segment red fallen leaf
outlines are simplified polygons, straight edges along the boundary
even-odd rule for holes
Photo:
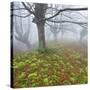
[[[64,72],[63,71],[60,75],[60,82],[63,84],[65,80],[68,80],[69,78],[68,74]]]

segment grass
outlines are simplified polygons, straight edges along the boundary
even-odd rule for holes
[[[63,43],[61,46],[61,44],[50,46],[53,44],[49,45],[48,45],[50,49],[47,50],[47,52],[43,53],[36,51],[35,50],[31,52],[27,52],[19,53],[15,55],[14,54],[13,64],[12,69],[13,67],[13,85],[15,88],[28,87],[48,86],[63,85],[83,84],[86,84],[88,79],[87,72],[87,51],[84,47],[84,49],[78,45],[69,43],[68,45],[67,45]],[[71,48],[70,46],[71,44]]]

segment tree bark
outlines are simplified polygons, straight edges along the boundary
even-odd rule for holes
[[[42,23],[37,23],[38,33],[39,46],[39,50],[45,50],[46,49],[45,40],[45,34],[44,25],[46,24]]]
[[[44,28],[45,24],[45,20],[43,20],[45,17],[46,10],[47,8],[47,4],[43,4],[37,3],[39,4],[35,4],[35,15],[34,22],[36,23],[38,31],[38,35],[39,45],[39,49],[40,51],[44,51],[46,49],[45,40],[45,32]]]

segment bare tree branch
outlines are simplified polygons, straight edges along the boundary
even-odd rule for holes
[[[22,24],[22,18],[20,18],[21,19],[19,23],[20,23],[20,26],[18,27],[18,25],[16,20],[16,17],[15,17],[15,30],[16,30],[15,38],[19,41],[23,43],[27,46],[28,50],[31,47],[31,45],[29,40],[29,35],[30,35],[30,17],[28,17],[28,28],[25,30],[25,32],[23,32],[23,30],[24,29]],[[20,30],[22,30],[20,31]],[[20,28],[20,29],[19,29]]]
[[[46,21],[45,24],[46,24],[51,27],[53,26],[48,23]]]
[[[26,10],[26,8],[11,8],[11,10]]]
[[[81,11],[88,10],[88,8],[64,8],[66,9],[62,9],[57,12],[57,13],[50,17],[44,19],[44,20],[48,20],[53,18],[58,15],[59,15],[59,13],[66,11]]]
[[[70,19],[74,19],[73,18],[69,16],[64,14],[63,12],[62,15]]]
[[[62,29],[66,31],[70,31],[76,33],[77,33],[77,31],[70,29],[63,27],[65,28],[60,28],[59,32],[61,29]],[[46,23],[50,28],[54,28],[52,27],[54,26],[46,22]]]
[[[22,3],[24,7],[25,7],[28,12],[34,15],[35,15],[35,12],[31,11],[29,7],[23,2]]]
[[[13,14],[13,16],[22,17],[20,18],[25,18],[31,15],[32,14],[28,14],[24,16],[16,15],[18,14]]]
[[[87,19],[88,18],[79,12],[74,12],[77,13],[83,17],[83,18]]]
[[[82,22],[70,21],[66,21],[64,20],[60,21],[50,20],[46,20],[50,22],[61,23],[71,23],[83,25],[81,24],[87,24],[87,22]]]
[[[31,5],[28,1],[27,4],[30,8],[31,11],[34,12],[35,12],[34,9],[34,4]]]

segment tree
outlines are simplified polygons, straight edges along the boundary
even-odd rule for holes
[[[45,24],[45,20],[41,20],[45,18],[46,8],[47,10],[47,4],[35,4],[35,15],[34,22],[36,23],[38,31],[39,47],[40,50],[44,50],[46,48],[45,41],[45,32],[44,28]]]
[[[87,35],[88,31],[87,29],[88,25],[86,24],[81,26],[83,27],[82,30],[80,32],[80,42],[82,42],[83,38]]]
[[[34,15],[34,17],[33,22],[36,23],[38,31],[38,35],[39,45],[39,49],[41,50],[45,50],[46,49],[45,40],[45,32],[44,28],[45,24],[45,20],[42,19],[45,19],[45,15],[47,8],[47,4],[43,4],[37,3],[39,4],[35,3],[35,8],[33,13],[31,10],[24,4],[26,3],[22,3],[27,10]]]
[[[19,21],[20,27],[18,27],[16,17],[15,18],[15,23],[16,21],[15,26],[16,33],[15,37],[17,40],[23,43],[27,46],[27,49],[30,49],[31,48],[30,39],[29,41],[30,29],[30,17],[28,17],[28,23],[27,21],[28,27],[25,31],[22,24],[22,18],[20,18],[20,23]],[[20,29],[21,29],[21,30],[20,31]],[[24,31],[26,32],[23,32]]]
[[[54,41],[57,42],[57,37],[60,31],[59,26],[59,25],[55,23],[50,27],[50,31],[53,33],[54,39]]]
[[[53,21],[52,19],[57,16],[62,12],[69,11],[83,11],[89,9],[87,7],[83,8],[71,8],[57,9],[57,11],[56,8],[50,7],[48,7],[48,4],[34,3],[35,4],[26,3],[22,2],[22,5],[25,7],[23,8],[19,8],[19,11],[21,9],[22,10],[23,9],[28,11],[29,13],[29,14],[25,16],[20,16],[23,17],[27,17],[27,16],[32,14],[34,16],[33,21],[37,26],[38,33],[39,47],[40,50],[45,50],[46,49],[45,36],[45,32],[44,28],[46,21],[47,21],[53,22],[58,23],[56,22],[61,23],[59,22],[63,23],[67,22],[70,23],[81,24],[85,22],[81,22],[69,21],[62,21],[64,20],[60,21]],[[46,14],[48,9],[55,9],[56,11],[57,12],[55,14],[50,16],[51,17],[46,17]],[[17,8],[16,10],[18,10]]]

